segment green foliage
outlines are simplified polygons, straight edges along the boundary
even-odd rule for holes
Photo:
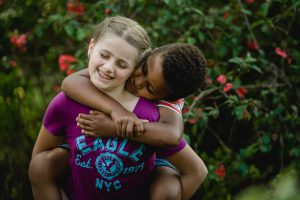
[[[299,194],[299,174],[296,169],[290,167],[285,170],[279,174],[267,185],[263,185],[261,184],[257,186],[251,186],[240,192],[235,199],[238,200],[250,200],[254,199],[267,200],[298,200],[300,199]]]
[[[0,2],[0,30],[2,30],[0,40],[0,122],[0,137],[1,199],[32,199],[27,176],[27,169],[33,144],[39,130],[44,111],[51,98],[59,91],[60,83],[66,74],[86,67],[86,52],[92,25],[101,21],[108,15],[122,15],[133,18],[145,27],[152,39],[153,47],[174,42],[186,42],[198,46],[204,53],[208,62],[208,75],[205,87],[186,99],[186,110],[184,114],[185,132],[190,144],[203,159],[208,166],[209,174],[196,199],[232,199],[236,193],[250,184],[266,182],[286,166],[291,165],[298,169],[300,165],[299,100],[300,64],[299,37],[298,30],[300,25],[299,0],[258,1],[244,0],[222,2],[216,1],[177,0],[151,1],[132,0],[72,1],[82,3],[85,12],[69,13],[65,4],[72,2],[55,0],[50,1],[16,0],[9,1],[4,0]],[[60,71],[58,60],[61,54],[73,55],[77,61],[71,64],[68,71]],[[221,74],[228,79],[223,84],[216,81]],[[26,40],[15,40],[23,34]]]

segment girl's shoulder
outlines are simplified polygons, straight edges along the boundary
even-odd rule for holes
[[[154,122],[159,120],[159,112],[157,107],[155,103],[146,99],[139,97],[139,99],[133,111],[137,116],[138,118],[142,119],[146,119],[150,121],[150,122]]]

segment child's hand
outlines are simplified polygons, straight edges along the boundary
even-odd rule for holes
[[[143,120],[138,119],[136,115],[135,114],[124,109],[122,110],[114,109],[112,112],[111,116],[115,124],[117,132],[117,135],[122,138],[126,137],[129,138],[133,137],[135,135],[139,135],[143,133],[144,131]]]
[[[90,111],[90,114],[86,114],[80,113],[76,119],[77,123],[77,127],[78,126],[82,129],[82,133],[94,137],[108,137],[113,136],[111,132],[112,132],[110,127],[115,126],[110,118],[110,117],[103,113],[98,111]]]
[[[122,138],[130,138],[135,137],[141,135],[144,131],[144,127],[143,122],[148,122],[148,120],[142,120],[137,118],[129,117],[125,116],[118,119],[117,124],[116,122],[117,129],[122,130],[118,133],[117,131],[117,135]]]

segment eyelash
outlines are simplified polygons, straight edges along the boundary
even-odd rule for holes
[[[118,63],[118,66],[123,69],[127,68],[127,66],[122,64]]]
[[[100,56],[105,59],[108,59],[109,57],[109,55],[101,53],[100,52]]]
[[[109,59],[110,57],[111,56],[103,53],[100,53],[100,56],[105,59]],[[122,64],[118,63],[118,66],[123,69],[127,68],[127,66]]]
[[[152,94],[154,94],[152,90],[150,90],[150,87],[148,83],[147,88],[148,92]]]

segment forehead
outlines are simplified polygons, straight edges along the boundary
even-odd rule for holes
[[[118,58],[124,60],[128,62],[136,62],[138,58],[138,49],[128,43],[125,39],[112,33],[106,33],[98,39],[94,44],[96,49],[99,50],[105,50],[109,52]]]
[[[148,83],[152,85],[152,86],[155,91],[155,96],[157,96],[157,99],[161,99],[167,97],[170,93],[170,91],[163,75],[163,58],[162,56],[158,54],[159,55],[152,55],[148,58],[147,65],[148,70],[147,79]]]

